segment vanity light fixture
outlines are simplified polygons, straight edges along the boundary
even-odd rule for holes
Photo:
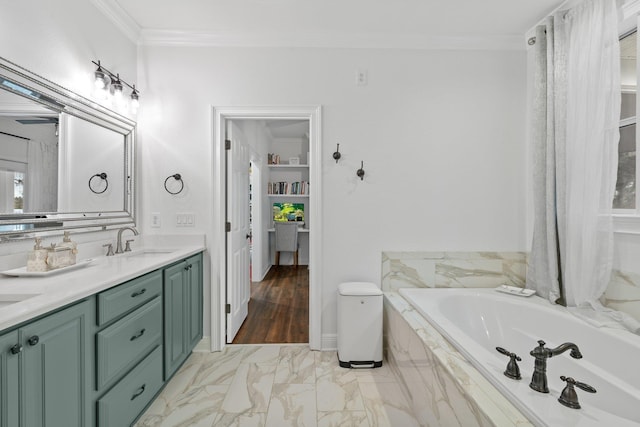
[[[103,90],[107,92],[112,91],[114,97],[118,106],[126,107],[123,91],[125,85],[131,89],[130,99],[131,107],[134,113],[136,112],[139,105],[139,100],[140,92],[135,86],[135,84],[131,85],[119,76],[119,74],[115,74],[103,66],[99,60],[91,62],[98,67],[97,68],[94,74],[95,80],[95,87],[99,90]]]

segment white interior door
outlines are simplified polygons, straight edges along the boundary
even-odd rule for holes
[[[227,139],[230,143],[230,147],[227,151],[227,184],[226,188],[227,220],[230,224],[230,230],[227,234],[227,296],[226,300],[230,307],[227,314],[227,325],[226,329],[227,343],[231,343],[248,314],[248,304],[250,296],[250,278],[249,274],[250,264],[249,239],[250,230],[249,225],[249,147],[239,128],[230,120],[227,126]]]

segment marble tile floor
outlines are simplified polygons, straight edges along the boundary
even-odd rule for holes
[[[155,426],[162,427],[223,427],[227,426],[254,427],[318,426],[323,427],[378,427],[393,426],[410,427],[418,425],[394,375],[386,364],[376,369],[347,369],[339,367],[336,352],[310,351],[307,345],[284,345],[232,345],[217,353],[193,353],[135,425],[139,427]]]

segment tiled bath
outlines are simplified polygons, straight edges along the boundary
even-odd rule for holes
[[[530,422],[417,312],[397,293],[397,289],[410,287],[433,288],[479,288],[494,287],[504,284],[523,287],[525,282],[526,266],[526,254],[522,252],[385,252],[382,256],[382,288],[385,292],[384,313],[385,348],[388,364],[394,371],[420,425],[429,426],[529,426]]]

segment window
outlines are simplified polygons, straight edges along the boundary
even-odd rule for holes
[[[637,205],[636,192],[636,186],[638,169],[636,163],[636,97],[637,75],[636,66],[637,58],[637,32],[635,31],[622,37],[620,41],[621,71],[621,95],[620,140],[618,150],[618,168],[616,188],[612,208],[621,213],[635,213]]]
[[[14,172],[14,208],[13,213],[23,213],[24,201],[24,173],[18,172]]]

